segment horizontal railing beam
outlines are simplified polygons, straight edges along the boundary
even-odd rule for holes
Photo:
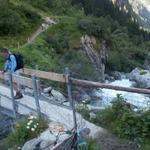
[[[62,74],[61,74],[50,72],[43,71],[37,70],[32,69],[24,68],[22,72],[23,74],[30,75],[30,76],[34,75],[39,78],[50,80],[54,81],[61,82],[65,83],[66,81],[65,76]]]
[[[101,88],[110,89],[114,90],[123,91],[135,93],[146,94],[150,94],[150,90],[148,89],[137,88],[125,87],[117,86],[108,84],[104,84],[96,82],[89,81],[85,80],[81,80],[73,78],[71,78],[72,84],[77,85],[83,86],[87,86]]]
[[[73,78],[70,78],[71,81],[73,85],[87,86],[101,88],[110,89],[114,90],[130,92],[135,93],[146,94],[150,94],[150,90],[148,89],[138,88],[126,87],[118,86],[102,83],[90,81],[77,79]],[[24,68],[22,72],[23,74],[30,75],[30,76],[34,75],[39,78],[55,81],[66,83],[65,75],[51,72],[48,72],[37,70],[32,69]],[[13,81],[18,83],[19,81],[19,84],[28,86],[29,87],[33,88],[32,84],[32,80],[30,78],[17,76],[13,75]],[[1,74],[0,75],[0,79],[4,79]]]
[[[30,88],[33,88],[32,81],[32,79],[25,77],[13,74],[12,73],[13,82],[18,84],[26,86]],[[0,74],[0,79],[5,80],[9,80],[9,76],[8,73],[4,73],[6,74]]]

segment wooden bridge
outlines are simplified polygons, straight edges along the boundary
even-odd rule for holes
[[[67,68],[65,74],[60,74],[52,72],[49,72],[32,69],[25,68],[21,70],[20,69],[20,74],[19,76],[14,74],[8,74],[4,76],[3,74],[0,74],[0,79],[2,80],[6,79],[10,81],[11,98],[10,98],[6,95],[2,95],[4,94],[0,92],[0,95],[8,98],[13,100],[13,107],[15,111],[15,103],[13,89],[13,82],[30,88],[33,89],[36,102],[37,110],[37,111],[40,116],[40,108],[38,100],[39,99],[38,97],[40,94],[40,79],[46,79],[52,81],[60,82],[65,84],[67,85],[68,93],[68,97],[70,101],[71,99],[71,107],[73,108],[74,103],[72,99],[71,92],[71,85],[76,85],[80,86],[93,87],[100,88],[111,89],[115,90],[131,92],[135,93],[146,94],[150,95],[150,91],[149,89],[133,88],[118,86],[102,83],[84,80],[76,79],[71,77],[69,73],[69,71]]]
[[[67,111],[72,111],[73,122],[73,126],[77,131],[77,126],[76,113],[74,103],[71,92],[71,85],[76,85],[81,86],[92,87],[110,89],[116,90],[144,94],[149,94],[150,96],[150,89],[130,88],[120,86],[116,86],[102,83],[84,80],[76,79],[71,77],[68,69],[66,69],[65,74],[60,74],[52,72],[49,72],[32,69],[25,68],[21,70],[20,71],[20,75],[17,75],[9,73],[6,75],[0,74],[0,79],[3,80],[9,80],[10,88],[10,95],[8,95],[4,92],[0,91],[0,97],[4,97],[10,101],[12,102],[12,107],[11,107],[13,111],[13,115],[16,119],[16,114],[17,112],[20,113],[22,112],[22,108],[30,109],[31,111],[36,112],[40,117],[41,113],[41,112],[45,111],[44,108],[41,108],[40,105],[41,104],[39,99],[40,93],[40,79],[44,79],[52,81],[60,82],[66,84],[68,93],[68,97],[70,104],[70,105],[67,109],[69,110]],[[14,98],[13,82],[24,86],[33,89],[34,93],[34,97],[35,101],[33,102],[30,100],[25,99],[25,100],[22,101],[29,101],[25,104],[21,101],[16,101]],[[55,107],[54,110],[58,109],[58,108],[54,106],[59,104],[52,103],[52,105],[51,106]],[[53,114],[51,107],[47,112],[47,114],[49,110],[50,113],[49,114]],[[57,111],[61,112],[63,111],[63,108],[62,108],[61,109]],[[36,111],[32,106],[34,105],[36,107]],[[60,107],[63,107],[60,103],[59,105]],[[27,104],[28,102],[28,105],[25,105]],[[16,107],[20,106],[19,107],[19,108]],[[68,115],[66,114],[65,114],[63,115]],[[61,146],[62,145],[58,146],[61,147]]]
[[[60,82],[65,84],[67,85],[68,93],[68,97],[70,101],[70,105],[73,110],[74,121],[75,127],[76,125],[74,102],[72,98],[71,91],[71,85],[75,85],[82,86],[90,87],[103,88],[130,92],[144,94],[149,94],[150,96],[150,91],[149,89],[133,88],[118,86],[102,83],[84,80],[76,79],[71,77],[68,69],[66,69],[65,74],[60,74],[52,72],[49,72],[32,69],[25,68],[21,70],[20,71],[20,75],[11,74],[9,73],[6,75],[0,74],[0,79],[2,80],[6,79],[4,80],[8,79],[10,84],[11,98],[6,95],[2,95],[4,94],[0,92],[0,96],[4,96],[9,99],[12,100],[13,104],[14,117],[16,113],[16,102],[14,98],[13,82],[30,88],[33,89],[34,93],[34,96],[38,115],[40,115],[41,111],[40,110],[39,98],[40,92],[40,79],[46,79],[52,81]]]

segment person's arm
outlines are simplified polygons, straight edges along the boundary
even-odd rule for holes
[[[9,71],[9,63],[7,59],[4,65],[4,68],[3,73],[7,71],[8,69]]]
[[[17,66],[17,64],[16,59],[14,55],[10,55],[10,60],[11,64],[10,62],[11,67],[10,65],[10,71],[13,72],[14,72]]]

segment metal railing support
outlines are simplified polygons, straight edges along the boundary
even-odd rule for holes
[[[41,113],[39,101],[38,90],[36,76],[34,75],[32,75],[32,80],[34,93],[35,100],[37,112],[39,117],[41,116]]]
[[[13,113],[16,120],[16,113],[17,109],[16,111],[17,107],[16,109],[17,104],[16,104],[14,96],[13,83],[12,73],[8,73],[9,79],[10,89],[12,102],[13,108]]]
[[[37,86],[38,96],[42,95],[41,94],[40,81],[40,79],[36,76],[37,81],[38,79]],[[37,71],[39,70],[39,66],[37,64],[35,67],[36,72]]]
[[[68,96],[70,104],[70,105],[72,108],[73,115],[73,119],[75,131],[75,150],[79,149],[78,148],[77,143],[77,124],[76,113],[74,100],[72,98],[71,90],[71,86],[70,75],[69,68],[66,67],[65,70],[65,75],[67,87]]]

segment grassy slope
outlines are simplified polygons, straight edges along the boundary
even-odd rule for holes
[[[39,18],[37,22],[28,23],[28,25],[25,31],[21,31],[23,32],[20,34],[18,34],[14,36],[8,35],[4,36],[0,36],[0,46],[2,47],[6,47],[13,48],[24,45],[27,41],[28,39],[35,31],[40,25],[43,21],[42,20],[43,17],[48,15],[48,12],[43,11],[30,5],[28,2],[24,1],[18,1],[10,0],[10,3],[13,7],[19,13],[22,13],[20,12],[17,10],[21,8],[28,10],[29,10],[42,17],[40,18]],[[24,17],[23,19],[25,19]]]
[[[43,33],[38,37],[37,37],[33,43],[24,45],[22,48],[18,49],[14,49],[14,51],[19,51],[24,55],[25,59],[25,63],[27,67],[30,67],[34,68],[37,64],[41,70],[46,70],[59,72],[63,72],[64,69],[67,65],[73,72],[78,73],[79,78],[83,77],[85,78],[92,79],[90,78],[96,79],[98,76],[93,67],[84,53],[80,49],[80,38],[82,33],[78,30],[77,23],[78,19],[73,17],[61,16],[62,17],[58,17],[54,18],[59,22],[57,25],[51,26],[50,26],[48,30]],[[92,77],[91,72],[93,73],[94,77]]]

